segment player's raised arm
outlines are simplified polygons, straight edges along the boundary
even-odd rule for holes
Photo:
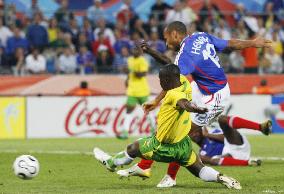
[[[189,101],[186,99],[182,99],[177,102],[177,106],[181,107],[180,108],[185,110],[189,112],[193,112],[197,113],[202,114],[206,113],[208,110],[209,109],[205,108],[198,107],[193,103]]]
[[[272,41],[264,38],[262,37],[258,37],[252,40],[248,40],[232,39],[228,41],[228,43],[227,48],[235,50],[239,50],[251,47],[262,48],[266,48],[271,47]]]
[[[148,54],[163,65],[169,64],[172,63],[171,59],[170,59],[165,55],[149,47],[149,45],[144,41],[142,41],[140,45],[139,45],[143,51],[144,52]]]

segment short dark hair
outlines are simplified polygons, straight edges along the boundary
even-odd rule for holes
[[[165,66],[160,69],[160,74],[161,76],[165,76],[174,78],[178,78],[179,80],[180,74],[180,70],[178,66],[174,64],[169,64]]]
[[[88,88],[88,82],[86,81],[82,81],[80,84],[80,88],[84,89]]]
[[[174,21],[167,25],[166,29],[168,32],[177,31],[179,33],[184,35],[187,34],[187,29],[184,23],[183,23],[179,21]]]

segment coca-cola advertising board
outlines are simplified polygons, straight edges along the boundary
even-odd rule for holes
[[[73,136],[82,137],[113,137],[120,133],[123,129],[124,116],[126,112],[124,104],[126,101],[126,97],[119,96],[117,97],[111,97],[105,96],[103,97],[29,97],[27,100],[27,120],[28,124],[27,137],[30,138],[60,138]],[[137,136],[150,134],[150,124],[146,116],[144,115],[141,107],[138,106],[133,113],[133,118],[130,125],[130,134]]]
[[[53,138],[76,137],[113,137],[123,129],[123,123],[125,114],[125,109],[124,104],[126,100],[125,96],[104,96],[100,97],[89,97],[85,98],[77,97],[27,97],[27,138]],[[260,122],[269,118],[264,115],[266,108],[271,107],[271,96],[266,95],[262,96],[252,95],[233,95],[231,98],[231,104],[229,112],[229,115],[235,115]],[[133,113],[133,119],[131,123],[130,132],[132,136],[141,136],[150,134],[150,125],[145,115],[144,115],[141,107],[137,107]]]

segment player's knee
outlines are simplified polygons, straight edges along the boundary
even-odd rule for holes
[[[133,158],[137,157],[138,153],[139,150],[137,149],[139,149],[136,143],[131,143],[133,144],[129,144],[127,147],[127,152],[129,156]]]

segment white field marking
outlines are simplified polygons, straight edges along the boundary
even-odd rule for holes
[[[62,150],[55,150],[51,151],[41,150],[29,150],[25,151],[21,150],[14,150],[10,149],[12,150],[0,150],[0,154],[3,153],[22,153],[39,154],[58,154],[75,155],[93,155],[93,152],[74,151]],[[256,158],[262,160],[280,161],[284,161],[284,157],[270,157],[254,156],[251,158]],[[117,154],[115,153],[109,153],[112,155]]]

